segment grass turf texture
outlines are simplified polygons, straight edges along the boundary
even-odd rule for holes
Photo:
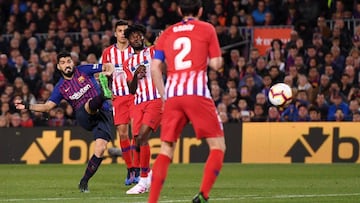
[[[360,202],[360,164],[322,164],[318,165],[312,164],[224,164],[223,169],[210,195],[210,202],[261,202],[265,203],[278,202]],[[102,165],[95,176],[89,182],[90,193],[80,193],[77,187],[86,165],[72,165],[44,164],[42,165],[0,165],[0,202],[88,202],[146,202],[148,193],[140,195],[124,195],[129,186],[124,186],[125,170],[124,165],[113,164],[109,165]],[[179,164],[170,166],[168,177],[161,195],[160,202],[190,202],[192,198],[198,191],[202,172],[203,164]]]

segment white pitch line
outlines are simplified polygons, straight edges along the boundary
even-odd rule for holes
[[[240,200],[240,199],[244,200],[245,199],[281,199],[296,198],[300,199],[302,198],[321,197],[331,197],[352,196],[360,196],[360,193],[347,193],[343,194],[339,193],[340,194],[316,194],[294,195],[290,194],[266,196],[260,195],[243,195],[234,197],[220,198],[211,198],[211,201],[222,201],[220,202],[229,201]],[[90,198],[82,197],[83,198],[77,197],[73,197],[75,198],[34,198],[28,199],[24,198],[6,199],[0,199],[0,202],[11,202],[32,201],[54,201],[75,200],[81,200],[85,199],[90,200],[102,199],[103,201],[104,197],[88,197]],[[158,202],[165,203],[186,202],[190,201],[188,200],[190,199],[179,199],[175,200],[162,200]],[[124,197],[107,197],[104,199],[109,199],[114,200],[124,199]],[[137,197],[129,196],[128,198],[133,200],[139,198],[139,199],[144,197],[139,196]],[[137,203],[147,203],[142,201],[140,202]]]

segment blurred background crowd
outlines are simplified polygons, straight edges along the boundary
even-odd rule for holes
[[[223,69],[217,72],[209,70],[209,87],[223,123],[251,122],[302,121],[360,121],[360,93],[359,89],[360,75],[360,2],[356,0],[330,0],[326,1],[300,0],[203,0],[204,8],[202,19],[214,25],[222,48],[225,61]],[[113,36],[113,25],[120,19],[125,19],[131,23],[142,23],[147,27],[146,45],[152,45],[156,36],[159,31],[180,20],[176,11],[177,1],[167,0],[41,0],[37,1],[15,0],[0,0],[0,127],[67,126],[76,125],[72,108],[65,102],[47,114],[26,111],[16,111],[12,103],[13,99],[20,98],[30,103],[41,103],[47,100],[60,76],[56,68],[56,56],[59,51],[66,50],[70,52],[76,64],[98,63],[104,48],[116,42]],[[290,40],[286,42],[274,38],[268,50],[262,55],[252,45],[252,40],[248,34],[254,26],[292,26]],[[293,102],[288,107],[279,107],[271,106],[267,99],[267,94],[271,85],[278,82],[285,82],[292,87],[294,94]]]

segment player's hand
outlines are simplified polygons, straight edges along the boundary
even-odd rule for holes
[[[110,63],[107,63],[103,64],[103,74],[107,76],[111,76],[113,73],[115,69],[115,68],[114,64]]]
[[[141,65],[136,69],[135,74],[136,76],[137,74],[137,78],[140,79],[144,78],[146,75],[146,67],[143,65]]]
[[[16,99],[15,101],[14,99],[14,104],[16,108],[16,109],[21,110],[25,109],[25,105],[22,100]]]

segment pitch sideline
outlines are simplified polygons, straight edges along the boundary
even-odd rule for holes
[[[254,199],[278,199],[297,198],[301,198],[322,197],[330,197],[351,196],[360,196],[360,193],[340,193],[336,194],[318,194],[296,195],[274,195],[270,196],[254,195],[243,195],[235,197],[219,198],[211,198],[212,201],[231,201],[235,200]],[[55,201],[74,200],[87,199],[91,200],[102,199],[105,197],[91,197],[87,198],[81,197],[75,197],[71,198],[34,198],[28,199],[24,198],[8,199],[0,199],[0,202],[11,202],[32,201]],[[166,200],[160,201],[158,202],[165,203],[183,202],[187,202],[190,200],[188,199],[179,199],[177,200]],[[106,199],[115,200],[123,199],[120,197],[106,197]],[[128,199],[144,198],[140,196],[138,197],[132,197]],[[142,201],[140,202],[137,203],[147,203]]]

